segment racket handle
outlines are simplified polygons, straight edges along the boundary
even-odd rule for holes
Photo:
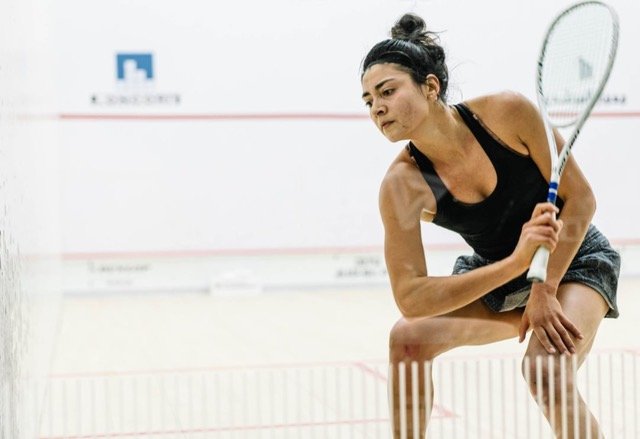
[[[544,282],[546,279],[549,254],[550,254],[548,249],[540,245],[536,251],[527,274],[527,280],[534,282]],[[558,177],[555,173],[555,168],[554,170],[554,174],[551,179],[549,187],[547,201],[554,204],[556,203],[558,184]]]
[[[546,280],[548,260],[549,258],[549,251],[546,247],[540,246],[536,251],[532,260],[529,270],[527,274],[527,279],[532,282],[543,282]]]

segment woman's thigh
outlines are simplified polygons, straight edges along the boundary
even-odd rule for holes
[[[516,310],[498,313],[491,311],[480,299],[466,306],[450,313],[435,317],[401,318],[396,324],[392,330],[390,339],[391,349],[409,346],[424,352],[417,357],[432,358],[458,346],[481,345],[517,337],[522,314],[522,310]]]
[[[562,307],[564,313],[578,328],[581,332],[584,338],[578,339],[572,336],[572,339],[576,347],[576,352],[579,364],[581,364],[590,350],[598,328],[609,308],[602,296],[590,287],[580,283],[566,283],[559,286],[557,293],[557,297]],[[547,353],[535,335],[531,335],[526,354],[530,356],[547,355]]]

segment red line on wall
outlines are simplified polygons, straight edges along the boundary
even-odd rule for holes
[[[236,256],[241,257],[264,256],[295,256],[331,254],[383,253],[383,246],[364,246],[360,247],[320,247],[298,248],[274,248],[220,249],[140,251],[69,252],[61,254],[62,260],[116,259],[175,258],[204,257],[231,257]],[[429,251],[465,251],[469,247],[463,243],[425,244],[425,249]],[[609,240],[616,247],[631,247],[640,246],[640,238],[622,238]]]
[[[372,376],[378,380],[385,382],[387,381],[387,376],[381,373],[377,370],[366,364],[362,362],[356,362],[352,364],[354,365],[354,366],[360,369],[365,373],[371,376]]]
[[[301,428],[322,427],[340,425],[359,425],[381,423],[389,422],[389,418],[377,418],[375,419],[362,419],[344,420],[321,422],[309,422],[287,423],[276,424],[270,425],[266,424],[239,426],[219,427],[186,429],[164,430],[121,432],[117,432],[83,435],[47,436],[40,436],[40,439],[78,439],[101,438],[131,437],[173,435],[180,434],[194,434],[212,432],[227,432],[240,431],[285,429],[292,428]]]
[[[49,374],[48,379],[59,380],[88,378],[127,377],[145,375],[183,374],[206,373],[226,371],[236,371],[277,370],[330,367],[339,368],[355,367],[385,383],[388,378],[384,372],[388,371],[389,364],[387,358],[373,358],[359,361],[320,361],[277,363],[234,364],[203,367],[193,367],[154,369],[119,370],[105,371],[71,372],[67,373],[62,372]],[[445,356],[439,359],[439,363],[448,363],[464,361],[518,359],[524,355],[520,352],[503,352],[460,354]],[[627,354],[640,357],[640,346],[631,346],[618,348],[596,348],[591,351],[589,355],[620,354]],[[374,368],[379,365],[382,373]]]
[[[257,113],[235,114],[95,114],[63,113],[58,116],[60,120],[114,120],[133,121],[137,120],[144,121],[214,121],[237,120],[369,120],[368,115],[364,114],[334,113]]]
[[[104,252],[71,252],[62,254],[62,259],[67,260],[73,260],[121,258],[167,258],[200,257],[230,257],[237,256],[241,257],[262,256],[297,256],[321,254],[336,254],[377,253],[382,251],[382,247],[374,246],[366,247],[333,247],[301,248],[268,248],[246,249],[219,249],[185,250],[132,251],[128,252],[124,251]]]
[[[77,372],[67,373],[55,373],[48,376],[52,379],[87,378],[96,377],[111,377],[141,375],[178,374],[228,371],[251,370],[274,370],[293,369],[323,367],[349,367],[356,366],[364,361],[375,363],[384,364],[386,369],[386,359],[370,359],[355,363],[351,361],[321,361],[274,363],[248,364],[233,364],[218,366],[156,369],[132,370],[110,371]]]
[[[90,113],[60,113],[56,118],[66,121],[222,121],[245,120],[369,120],[368,114],[352,113],[251,113],[225,114],[221,113],[217,114],[120,114]],[[616,112],[598,112],[592,113],[591,117],[596,118],[636,118],[640,117],[640,111],[620,111]]]

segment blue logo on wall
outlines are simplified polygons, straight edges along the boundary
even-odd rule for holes
[[[89,96],[91,105],[109,107],[136,107],[179,106],[181,102],[181,95],[176,92],[168,92],[155,90],[159,84],[157,72],[153,62],[158,58],[151,52],[115,52],[116,67],[115,71],[116,81],[114,92],[94,93]],[[107,59],[113,60],[113,51]]]
[[[152,80],[154,80],[153,57],[151,53],[121,53],[116,55],[117,73],[117,81],[134,82],[138,83]]]

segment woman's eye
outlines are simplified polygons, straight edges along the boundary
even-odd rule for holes
[[[394,90],[392,89],[386,89],[382,91],[382,95],[384,96],[388,96],[392,94]]]
[[[369,108],[371,108],[372,104],[371,101],[367,101],[366,103],[365,101],[365,106]]]

